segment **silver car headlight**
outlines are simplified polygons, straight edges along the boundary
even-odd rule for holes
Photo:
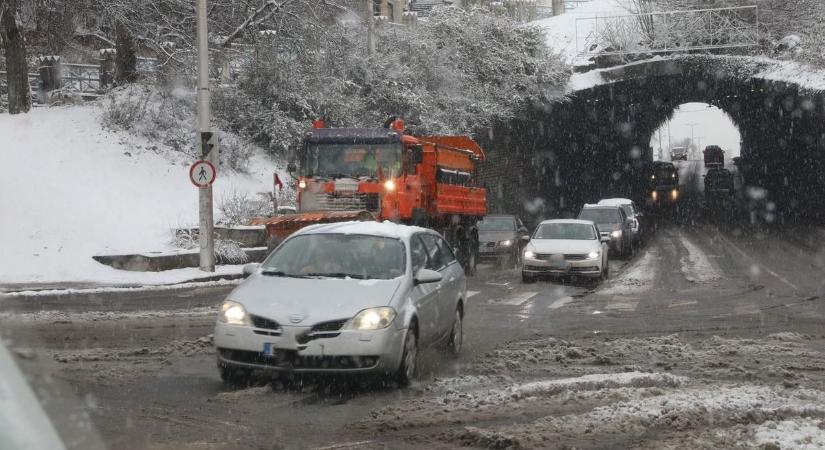
[[[587,257],[590,259],[596,259],[600,256],[600,252],[596,251],[595,251],[588,253]]]
[[[513,242],[513,240],[504,240],[498,242],[498,246],[503,247],[508,247],[512,246]]]
[[[376,330],[386,328],[392,323],[396,316],[394,309],[390,307],[378,307],[366,309],[361,311],[344,326],[344,329],[353,330]]]
[[[617,239],[622,237],[622,232],[621,230],[617,230],[610,233],[611,238]]]
[[[251,320],[243,305],[237,302],[226,300],[221,304],[218,317],[218,320],[225,323],[235,325],[251,325]]]

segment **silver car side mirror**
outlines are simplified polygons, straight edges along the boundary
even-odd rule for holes
[[[415,284],[422,284],[438,282],[442,280],[442,275],[438,272],[430,269],[422,268],[417,273],[414,278]]]
[[[253,274],[257,271],[261,264],[257,263],[250,263],[243,266],[242,270],[243,276],[247,277]]]

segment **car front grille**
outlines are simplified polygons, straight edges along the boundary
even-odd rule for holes
[[[317,209],[323,211],[343,211],[366,210],[372,212],[378,212],[380,204],[379,194],[375,193],[349,193],[345,194],[339,193],[332,194],[322,193],[318,193],[315,198]]]
[[[583,254],[566,254],[562,255],[565,260],[572,261],[576,261],[583,260],[587,259],[587,255]],[[546,254],[538,253],[535,255],[535,259],[547,261],[551,260],[554,254]]]
[[[277,350],[275,356],[268,356],[258,352],[222,348],[218,350],[222,358],[227,361],[279,368],[286,370],[295,369],[315,369],[319,370],[354,369],[363,369],[375,367],[379,360],[379,356],[319,356],[299,355],[297,351],[291,350]]]
[[[347,321],[349,319],[343,319],[339,320],[331,321],[319,323],[313,326],[311,330],[313,332],[328,332],[339,331]]]
[[[276,321],[259,316],[254,315],[250,315],[251,322],[255,328],[270,330],[280,330],[280,325]]]

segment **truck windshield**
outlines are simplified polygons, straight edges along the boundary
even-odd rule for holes
[[[401,147],[399,143],[376,144],[320,144],[314,143],[307,146],[301,170],[301,175],[307,177],[338,178],[346,177],[361,178],[376,178],[399,175],[401,167]]]

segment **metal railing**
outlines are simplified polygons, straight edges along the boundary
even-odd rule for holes
[[[576,48],[579,55],[586,56],[615,55],[648,53],[662,53],[747,47],[759,45],[759,20],[758,7],[753,5],[734,7],[619,15],[601,16],[576,19]]]

